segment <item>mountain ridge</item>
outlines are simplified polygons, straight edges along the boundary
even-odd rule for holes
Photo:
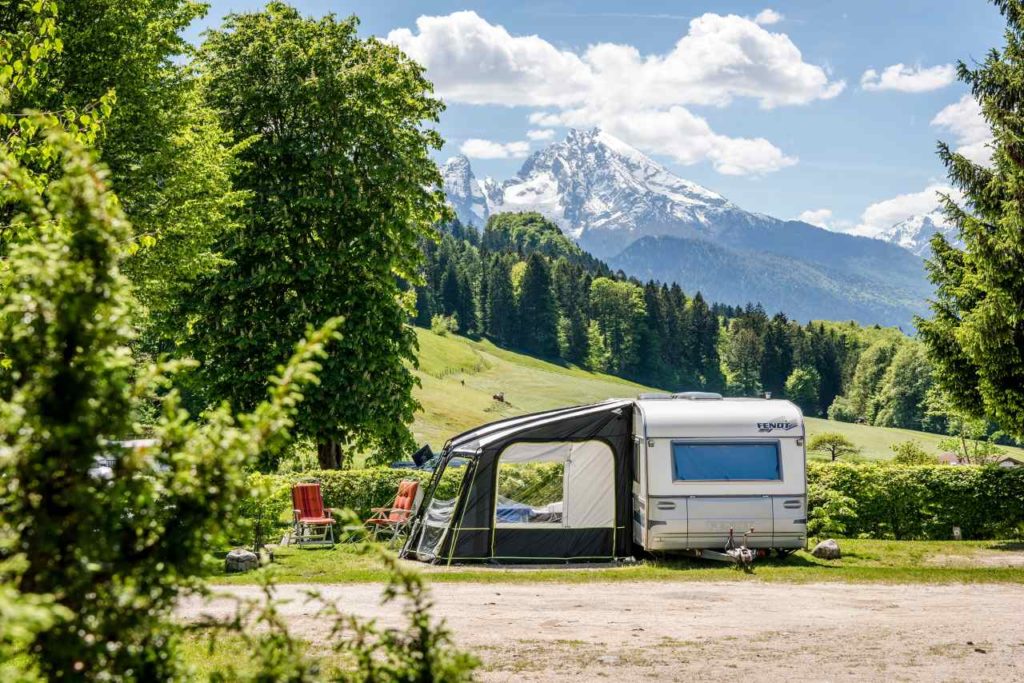
[[[504,181],[476,181],[467,159],[444,164],[445,186],[459,188],[449,199],[457,212],[481,229],[490,215],[513,211],[536,211],[556,224],[585,250],[632,276],[679,283],[687,291],[701,291],[709,299],[735,305],[754,300],[799,319],[830,318],[845,310],[843,316],[867,324],[912,326],[913,316],[925,313],[925,300],[930,292],[920,255],[887,241],[833,232],[799,221],[788,221],[744,210],[718,193],[680,177],[626,143],[598,129],[588,131],[570,130],[564,138],[530,154],[514,177]]]

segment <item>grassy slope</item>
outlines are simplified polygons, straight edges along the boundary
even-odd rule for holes
[[[417,373],[423,386],[415,393],[424,410],[417,414],[413,429],[417,441],[430,443],[436,450],[450,437],[461,431],[483,423],[519,414],[616,397],[631,397],[642,391],[658,390],[609,376],[555,364],[499,348],[488,342],[477,342],[458,336],[439,336],[427,330],[417,329],[420,346],[420,367]],[[914,438],[931,452],[937,453],[941,436],[908,430],[884,428],[807,418],[809,436],[826,431],[840,432],[863,449],[865,459],[886,459],[892,456],[890,444]],[[491,398],[498,392],[504,392],[507,403],[501,404]],[[1022,457],[1024,453],[1022,449],[1006,449]]]

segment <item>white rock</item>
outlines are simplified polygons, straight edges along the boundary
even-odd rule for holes
[[[817,544],[811,552],[812,555],[821,559],[841,559],[841,552],[838,543],[833,539],[827,539]]]
[[[244,572],[256,569],[259,565],[259,559],[257,555],[248,550],[240,548],[235,548],[228,553],[225,559],[225,572],[232,573]]]

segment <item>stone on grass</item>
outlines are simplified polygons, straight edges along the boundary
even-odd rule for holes
[[[225,559],[225,571],[229,573],[236,573],[249,571],[255,569],[259,566],[259,559],[257,555],[248,550],[240,548],[235,548],[228,553]]]
[[[842,558],[838,543],[833,539],[827,539],[817,544],[810,553],[817,558],[830,560]]]

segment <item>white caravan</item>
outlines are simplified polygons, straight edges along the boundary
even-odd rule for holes
[[[717,394],[690,392],[678,394],[643,394],[636,400],[633,424],[633,541],[647,551],[689,551],[711,557],[728,544],[753,549],[777,549],[781,554],[805,547],[807,517],[805,431],[801,410],[789,401],[722,397]]]

